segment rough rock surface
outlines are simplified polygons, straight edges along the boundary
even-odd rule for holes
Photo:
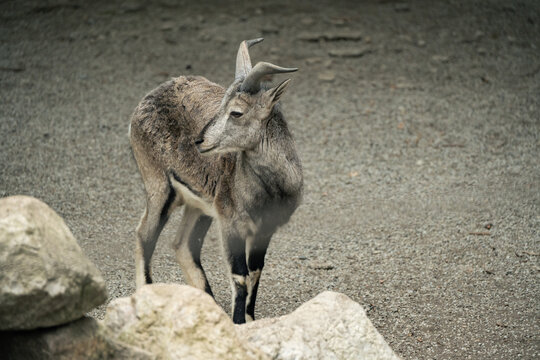
[[[320,294],[300,307],[290,314],[277,318],[265,319],[237,326],[237,330],[240,335],[248,339],[249,343],[259,348],[273,359],[287,360],[314,359],[357,359],[382,360],[399,359],[372,324],[361,305],[353,301],[345,295],[328,291]]]
[[[15,196],[0,199],[0,330],[13,329],[30,329],[60,325],[79,318],[105,301],[107,297],[104,280],[98,270],[83,253],[77,242],[60,216],[44,203],[34,198],[23,196]]]
[[[209,295],[197,289],[185,285],[165,284],[146,285],[130,297],[118,299],[109,304],[105,318],[102,323],[105,329],[105,333],[114,340],[146,350],[161,359],[266,359],[263,353],[247,345],[238,337],[233,324],[230,319]]]
[[[0,347],[2,351],[2,359],[11,360],[17,360],[21,359],[28,360],[73,360],[77,359],[92,360],[112,359],[119,360],[152,360],[156,357],[142,350],[124,345],[111,340],[103,335],[95,319],[86,317],[64,325],[52,328],[47,328],[28,331],[6,331],[0,337]]]

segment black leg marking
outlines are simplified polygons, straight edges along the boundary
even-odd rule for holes
[[[145,264],[145,271],[144,269],[145,280],[146,284],[152,284],[153,282],[150,273],[150,266],[147,264]]]
[[[205,215],[201,215],[198,219],[194,227],[189,236],[188,244],[189,250],[195,264],[200,270],[204,275],[204,270],[201,263],[200,256],[204,238],[212,222],[212,218]],[[205,292],[214,297],[213,293],[207,280],[205,282]]]
[[[233,319],[234,324],[241,324],[246,322],[245,315],[246,304],[247,290],[245,283],[241,284],[235,281],[234,282],[236,295],[234,300]]]
[[[231,267],[231,270],[235,294],[233,308],[233,322],[237,324],[245,323],[246,300],[247,294],[246,278],[248,275],[248,269],[246,261],[245,246],[244,240],[238,236],[229,236],[227,239],[227,244],[228,260]]]
[[[248,261],[249,276],[247,304],[246,309],[246,313],[250,316],[252,320],[255,320],[254,311],[255,313],[255,304],[258,291],[260,277],[264,264],[265,257],[270,240],[270,237],[266,238],[260,238],[256,240],[249,250]]]

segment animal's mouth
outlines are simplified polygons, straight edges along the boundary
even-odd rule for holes
[[[213,145],[215,146],[207,147],[197,146],[198,151],[202,154],[210,152],[218,147],[218,145]]]

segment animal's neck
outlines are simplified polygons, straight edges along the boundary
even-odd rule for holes
[[[303,182],[301,165],[295,150],[290,133],[289,133],[282,119],[270,119],[269,125],[266,128],[258,147],[252,150],[242,152],[239,158],[242,166],[247,173],[257,177],[266,188],[268,192],[278,192],[282,195],[291,195],[297,193],[301,187]]]

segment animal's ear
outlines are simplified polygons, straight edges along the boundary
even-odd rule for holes
[[[286,79],[278,85],[276,87],[272,88],[265,92],[264,96],[265,104],[267,108],[272,109],[274,105],[278,102],[285,91],[289,83],[290,83],[291,79]]]

